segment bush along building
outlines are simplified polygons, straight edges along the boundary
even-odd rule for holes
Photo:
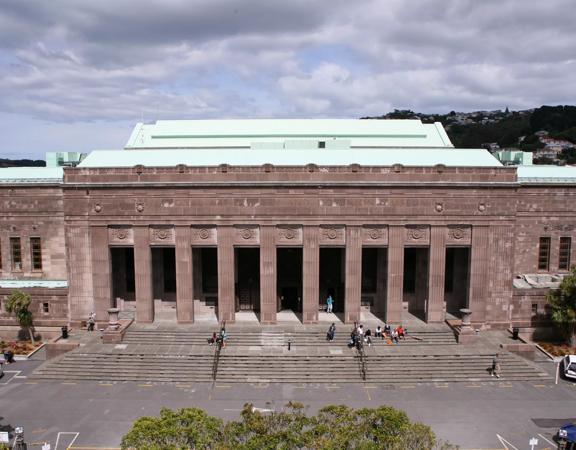
[[[153,322],[159,315],[179,323],[191,323],[206,315],[233,323],[238,312],[254,311],[261,323],[274,324],[280,310],[293,310],[304,323],[316,323],[327,296],[334,298],[334,310],[347,322],[358,321],[363,307],[388,322],[400,322],[403,309],[428,322],[439,322],[469,307],[474,328],[489,328],[514,326],[534,328],[548,323],[545,293],[557,285],[574,260],[576,168],[551,166],[504,166],[485,149],[455,149],[440,123],[424,124],[417,120],[224,120],[220,121],[160,121],[149,124],[137,124],[123,150],[95,151],[67,166],[0,168],[0,298],[3,302],[15,288],[30,293],[36,326],[48,333],[64,325],[78,326],[94,310],[98,323],[106,323],[110,306],[134,315],[136,322]],[[5,334],[17,329],[16,322],[1,308],[0,325]]]

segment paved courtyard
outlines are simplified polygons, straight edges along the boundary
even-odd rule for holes
[[[0,381],[0,427],[4,430],[23,425],[27,442],[34,444],[49,442],[56,449],[73,448],[117,448],[123,434],[127,432],[135,419],[143,415],[156,415],[161,407],[178,408],[194,406],[205,409],[208,413],[228,419],[236,418],[243,405],[248,401],[263,409],[277,409],[290,400],[302,401],[313,412],[327,404],[343,403],[355,407],[373,407],[385,404],[405,410],[412,419],[431,425],[439,437],[467,449],[527,449],[530,438],[537,438],[539,442],[535,449],[554,448],[553,434],[558,426],[571,419],[576,420],[576,384],[562,380],[556,386],[553,380],[544,383],[518,382],[491,383],[481,382],[382,385],[357,383],[343,384],[275,384],[259,383],[245,384],[203,383],[185,384],[85,382],[39,382],[26,378],[40,363],[34,360],[6,366],[6,375]],[[552,374],[555,366],[551,363],[539,363]]]

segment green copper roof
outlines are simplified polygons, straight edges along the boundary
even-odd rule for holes
[[[247,148],[256,143],[272,143],[299,140],[327,141],[334,140],[346,140],[353,147],[453,147],[449,139],[440,123],[424,124],[419,120],[361,120],[339,119],[268,119],[264,120],[178,120],[160,121],[150,124],[139,123],[135,127],[125,148],[129,149],[148,148],[162,149],[175,148]]]
[[[185,150],[135,150],[113,151],[94,151],[80,163],[78,167],[132,167],[139,164],[151,167],[167,167],[182,164],[193,166],[217,166],[221,164],[244,166],[257,166],[267,163],[282,166],[302,166],[310,163],[326,166],[338,166],[356,163],[367,166],[389,166],[398,163],[408,166],[432,166],[440,163],[449,166],[480,166],[497,167],[503,165],[486,150],[479,149],[320,149],[207,149]]]

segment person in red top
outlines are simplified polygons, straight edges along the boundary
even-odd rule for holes
[[[405,335],[404,328],[401,326],[403,325],[399,325],[396,330],[397,333],[399,338],[404,339],[405,339]]]

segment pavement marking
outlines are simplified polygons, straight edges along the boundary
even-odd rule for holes
[[[496,434],[497,437],[500,441],[503,446],[504,444],[505,449],[508,450],[519,450],[517,447],[513,446],[513,445],[498,434]]]
[[[63,382],[60,384],[67,385],[75,385],[78,383],[74,382]]]
[[[402,386],[398,386],[402,389],[411,389],[417,387],[413,385],[400,385]]]
[[[0,383],[0,385],[6,385],[10,383],[14,378],[21,378],[17,376],[22,372],[20,371],[10,371],[6,370],[5,372],[4,370],[4,374],[10,374],[8,373],[16,374],[11,377],[7,379],[7,381]],[[24,378],[26,378],[25,376]]]
[[[534,387],[541,388],[548,387],[545,385],[541,384],[535,385],[537,384],[533,385]]]
[[[70,446],[66,449],[69,450],[121,450],[121,448],[117,447],[76,447]]]
[[[325,386],[327,387],[325,388],[330,389],[340,389],[340,386],[336,384],[329,384]]]
[[[231,388],[231,385],[215,385],[216,388]]]
[[[372,399],[369,393],[368,389],[365,389],[365,391],[369,401],[373,400]]]
[[[483,386],[481,385],[467,385],[464,387],[473,388],[480,388]]]
[[[149,384],[138,384],[139,387],[152,387],[155,385]]]
[[[58,450],[58,445],[60,438],[61,435],[75,435],[71,442],[70,442],[68,446],[66,446],[67,449],[71,447],[79,436],[79,432],[58,432],[58,433],[54,447],[54,450]]]
[[[113,386],[113,384],[111,383],[99,383],[96,385],[108,387]]]
[[[554,446],[558,446],[556,445],[558,444],[550,440],[543,435],[539,433],[538,435],[543,439]]]
[[[38,382],[29,382],[31,381],[24,383],[26,384],[38,384]]]
[[[435,384],[434,386],[437,388],[447,388],[449,387],[448,384]]]

